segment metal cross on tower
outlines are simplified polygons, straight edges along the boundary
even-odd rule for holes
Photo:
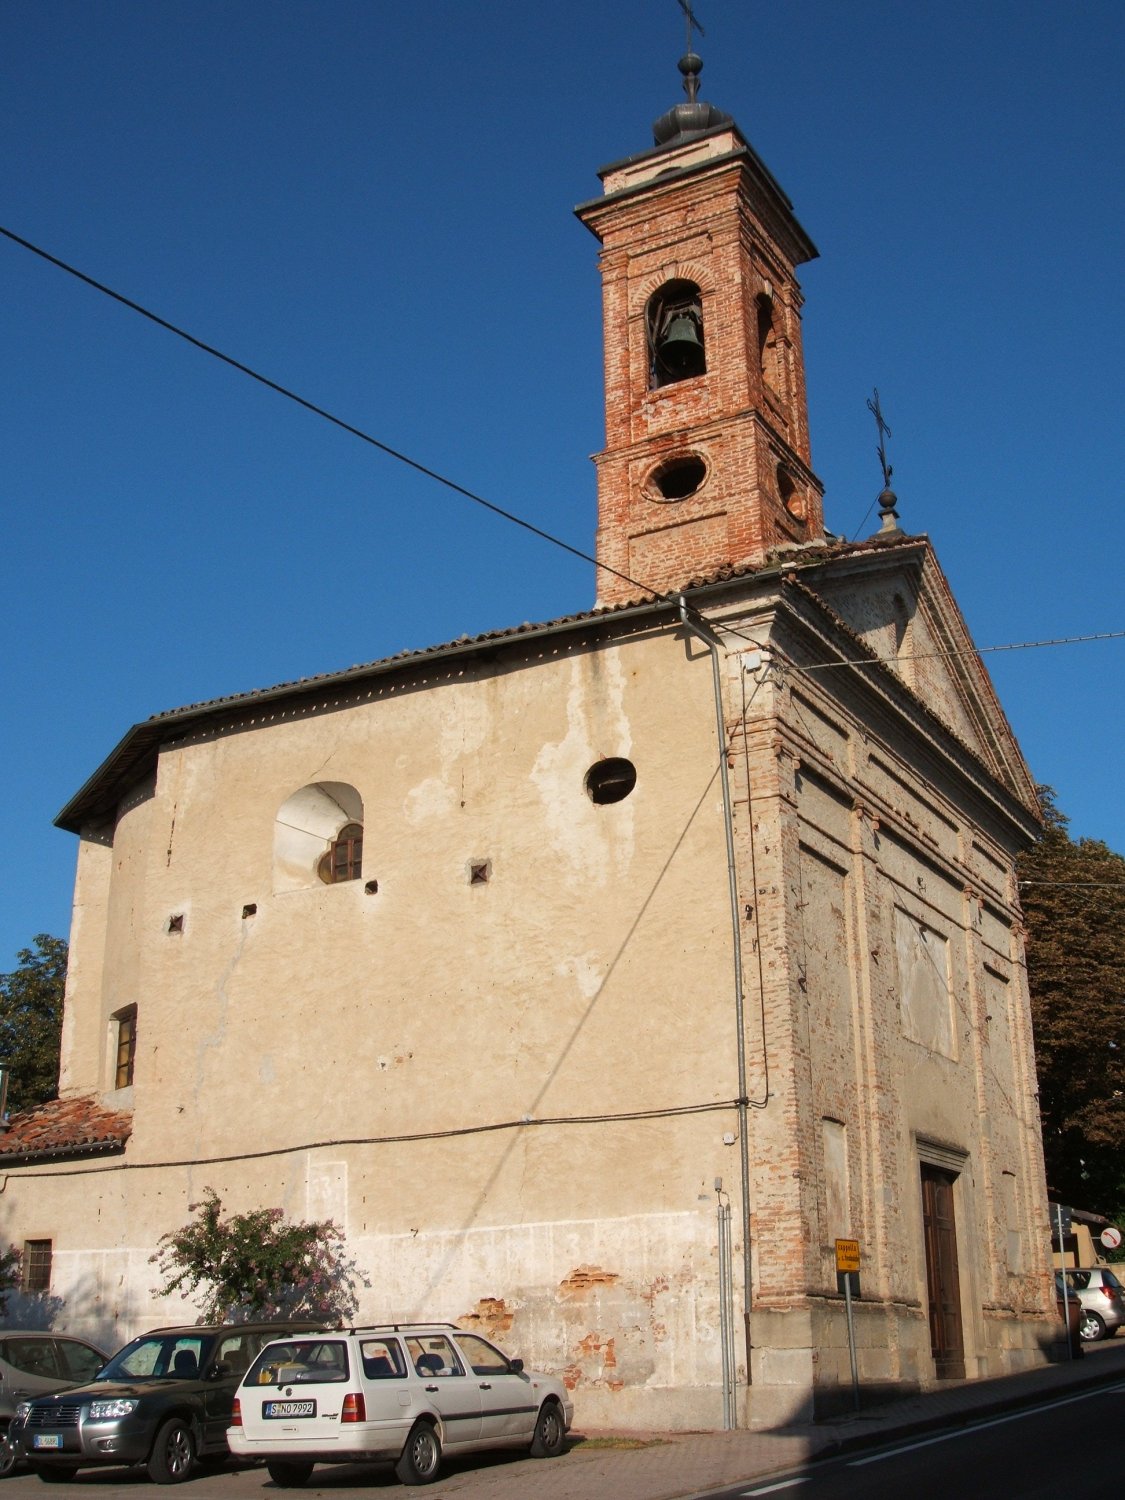
[[[694,15],[692,0],[678,0],[679,5],[684,14],[686,22],[686,51],[692,52],[692,32],[694,28],[702,38],[705,34],[704,28]]]
[[[885,421],[881,409],[878,389],[875,387],[873,397],[867,400],[867,406],[874,416],[876,421],[879,438],[877,451],[881,466],[884,480],[884,487],[889,488],[893,469],[887,462],[885,443],[885,438],[892,436],[891,430]]]
[[[684,78],[684,88],[690,103],[696,103],[699,80],[699,69],[701,64],[693,52],[693,30],[698,32],[701,37],[705,34],[703,27],[694,14],[692,0],[676,0],[685,16],[686,36],[686,54],[680,65]],[[688,68],[689,59],[695,66]]]

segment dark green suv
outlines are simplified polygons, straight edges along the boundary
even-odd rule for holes
[[[231,1418],[234,1393],[242,1376],[266,1342],[293,1333],[319,1330],[320,1323],[291,1321],[217,1326],[193,1326],[158,1329],[127,1344],[87,1384],[21,1404],[9,1429],[9,1440],[42,1479],[53,1483],[72,1479],[80,1468],[95,1465],[146,1465],[149,1477],[157,1483],[175,1483],[187,1479],[201,1459],[227,1457],[226,1431]]]

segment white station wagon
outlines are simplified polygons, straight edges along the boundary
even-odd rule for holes
[[[406,1484],[426,1484],[437,1478],[443,1455],[493,1448],[527,1448],[533,1458],[562,1454],[574,1411],[563,1381],[554,1376],[524,1370],[522,1360],[509,1358],[482,1337],[447,1324],[394,1324],[292,1336],[266,1344],[240,1383],[226,1440],[237,1457],[264,1460],[271,1478],[280,1486],[305,1485],[316,1463],[393,1462],[399,1479]]]

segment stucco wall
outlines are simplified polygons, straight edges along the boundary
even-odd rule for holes
[[[849,1374],[831,1247],[839,1234],[864,1244],[861,1374],[893,1389],[931,1382],[920,1215],[919,1141],[938,1142],[955,1161],[965,1349],[974,1374],[1042,1358],[1047,1280],[1026,997],[1007,849],[971,784],[903,719],[865,699],[866,685],[791,670],[797,645],[769,590],[737,619],[722,668],[741,937],[749,1227],[740,1187],[741,1136],[731,920],[709,654],[675,629],[566,640],[463,664],[445,661],[356,685],[349,698],[263,706],[226,728],[207,727],[164,746],[154,780],[126,800],[109,850],[95,829],[81,853],[65,1038],[64,1087],[134,1111],[125,1158],[14,1170],[0,1199],[0,1232],[52,1238],[61,1321],[111,1342],[191,1311],[156,1298],[152,1250],[207,1186],[233,1211],[274,1203],[293,1217],[335,1217],[367,1278],[359,1316],[470,1319],[531,1362],[567,1372],[585,1425],[706,1426],[722,1422],[715,1180],[733,1203],[735,1327],[743,1329],[742,1273],[751,1276],[750,1343],[736,1342],[743,1420],[765,1424],[807,1414]],[[302,867],[277,814],[312,786],[332,786],[343,818],[363,807],[363,878],[330,887]],[[608,755],[635,763],[637,786],[622,802],[596,806],[583,785],[588,768]],[[134,1086],[113,1090],[113,1013],[139,1007]],[[927,942],[942,953],[941,983],[917,980]],[[781,648],[762,664],[747,635]]]

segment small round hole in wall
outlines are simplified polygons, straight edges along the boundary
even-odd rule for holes
[[[588,770],[585,780],[586,791],[592,801],[600,805],[611,804],[622,800],[632,792],[636,784],[637,774],[635,766],[626,758],[610,757],[597,762]]]
[[[702,487],[707,477],[707,465],[701,457],[695,454],[689,454],[667,459],[653,470],[645,484],[645,491],[651,499],[659,501],[676,501],[688,498]]]

